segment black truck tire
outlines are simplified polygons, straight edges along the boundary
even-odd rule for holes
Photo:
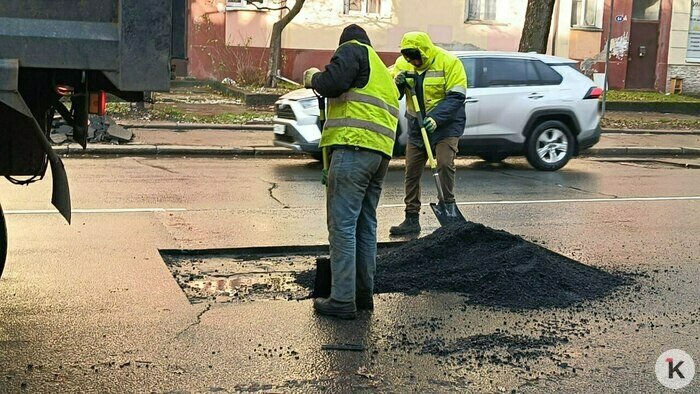
[[[7,250],[7,232],[5,220],[1,204],[0,207],[0,278],[2,275],[3,271],[6,260]]]

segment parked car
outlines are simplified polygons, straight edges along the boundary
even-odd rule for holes
[[[460,139],[460,155],[477,156],[489,162],[498,162],[510,156],[524,156],[535,169],[550,171],[561,169],[574,156],[596,144],[600,137],[599,97],[604,93],[593,81],[578,71],[577,62],[569,59],[531,53],[503,52],[453,52],[464,64],[468,79],[468,88],[465,103],[467,121],[463,135]],[[274,124],[274,144],[320,157],[319,141],[320,133],[317,123],[319,111],[317,99],[310,89],[299,89],[283,96],[276,102]],[[403,154],[407,139],[407,122],[402,115],[397,132],[396,155]],[[403,98],[400,103],[400,114],[406,112]]]

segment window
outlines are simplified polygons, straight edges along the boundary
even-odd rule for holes
[[[259,7],[264,7],[268,6],[267,0],[226,0],[226,11],[243,10],[255,10]],[[256,3],[254,5],[250,3]]]
[[[528,85],[527,64],[526,60],[499,58],[487,58],[482,60],[481,65],[481,74],[480,87],[515,86],[524,85]]]
[[[526,59],[498,58],[486,58],[479,61],[479,68],[481,71],[481,75],[476,87],[528,86],[547,85],[559,85],[563,80],[562,76],[541,61]]]
[[[602,2],[599,0],[573,0],[572,8],[571,25],[573,27],[585,27],[602,28]]]
[[[531,63],[534,65],[538,76],[539,85],[559,85],[563,81],[563,77],[557,72],[549,66],[544,63],[540,61],[532,61]],[[573,65],[577,67],[577,64]]]
[[[633,0],[633,7],[632,18],[642,20],[659,20],[660,16],[660,8],[661,4],[660,0]]]
[[[474,83],[476,82],[475,78],[476,60],[475,58],[459,58],[463,64],[467,77],[468,88],[474,88],[476,84]]]
[[[381,13],[381,6],[382,0],[344,0],[344,13],[349,14],[353,13],[354,14],[360,13],[373,14],[377,14]]]
[[[496,21],[496,16],[497,6],[498,0],[467,0],[466,5],[466,21]]]

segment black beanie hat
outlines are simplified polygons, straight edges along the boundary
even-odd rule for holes
[[[351,24],[345,28],[340,36],[339,45],[352,40],[356,40],[364,44],[372,46],[370,40],[365,30],[359,26],[355,24]]]

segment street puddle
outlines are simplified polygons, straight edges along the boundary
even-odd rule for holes
[[[242,274],[227,278],[207,278],[191,280],[186,283],[190,290],[198,299],[209,298],[213,298],[219,302],[229,302],[235,300],[258,299],[262,298],[269,299],[293,299],[293,295],[298,292],[304,294],[303,288],[295,283],[291,274],[283,273],[268,273],[263,275],[255,274]]]
[[[172,275],[191,303],[210,302],[223,303],[274,300],[294,300],[303,299],[309,296],[309,289],[296,282],[296,277],[299,273],[315,268],[315,256],[307,255],[270,257],[236,256],[234,252],[230,255],[200,255],[195,257],[189,256],[185,253],[162,252],[163,258]]]

